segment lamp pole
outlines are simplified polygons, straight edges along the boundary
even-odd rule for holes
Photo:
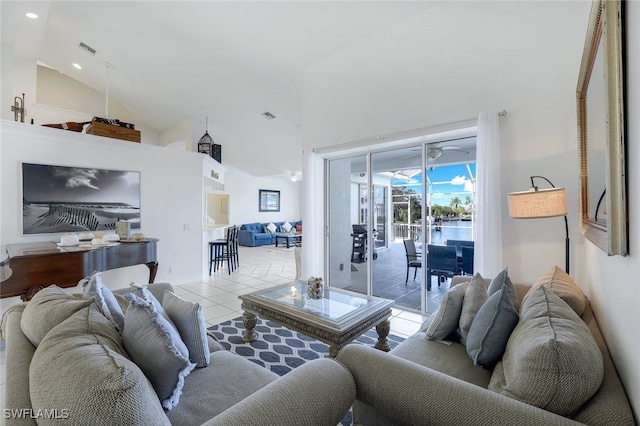
[[[569,258],[570,260],[569,253],[569,232],[567,215],[564,215],[565,227],[566,236],[565,239],[565,270],[568,275],[569,273]],[[532,189],[533,187],[536,191],[538,189],[534,184],[534,178],[538,178],[543,179],[549,183],[551,187],[556,188],[550,180],[543,176],[536,175],[530,177]]]

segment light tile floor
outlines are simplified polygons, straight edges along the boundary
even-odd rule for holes
[[[267,288],[276,285],[291,282],[295,276],[294,248],[268,246],[258,247],[241,247],[239,251],[240,267],[229,274],[226,266],[215,272],[206,280],[190,283],[174,285],[175,293],[186,300],[200,303],[203,307],[205,319],[209,326],[218,324],[242,315],[240,295]],[[416,313],[393,308],[391,320],[391,333],[404,337],[408,337],[417,331],[426,317]],[[4,408],[6,359],[5,355],[5,341],[0,339],[0,408]],[[4,312],[9,305],[20,302],[18,298],[0,299],[0,312]],[[0,424],[4,424],[4,420],[0,418]]]

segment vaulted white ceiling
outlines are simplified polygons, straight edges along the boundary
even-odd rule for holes
[[[209,116],[209,132],[223,147],[223,159],[233,160],[232,165],[255,175],[262,176],[301,170],[303,72],[305,68],[435,6],[440,2],[361,1],[138,1],[2,1],[2,43],[12,45],[16,57],[34,58],[100,91],[106,88],[106,62],[113,66],[109,71],[109,94],[133,110],[139,121],[161,132],[190,117],[204,129],[204,118]],[[93,57],[78,47],[81,41],[98,51]],[[39,14],[38,20],[27,19],[24,15],[28,10]],[[268,111],[277,117],[267,121],[261,114]],[[82,64],[81,72],[72,67],[73,62]]]

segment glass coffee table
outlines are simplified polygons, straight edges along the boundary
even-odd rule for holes
[[[391,308],[393,301],[376,297],[372,297],[341,289],[324,286],[322,299],[311,299],[307,297],[307,283],[299,281],[239,296],[242,301],[243,321],[246,329],[243,336],[245,342],[252,342],[258,337],[254,331],[257,315],[281,324],[290,329],[294,330],[328,344],[330,357],[335,357],[341,348],[375,326],[378,336],[375,348],[389,352],[388,336],[390,327]]]

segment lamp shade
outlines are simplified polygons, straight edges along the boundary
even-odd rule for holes
[[[509,213],[511,218],[543,218],[561,216],[567,216],[567,208],[566,197],[564,188],[551,188],[545,189],[516,192],[508,194],[508,199]]]

